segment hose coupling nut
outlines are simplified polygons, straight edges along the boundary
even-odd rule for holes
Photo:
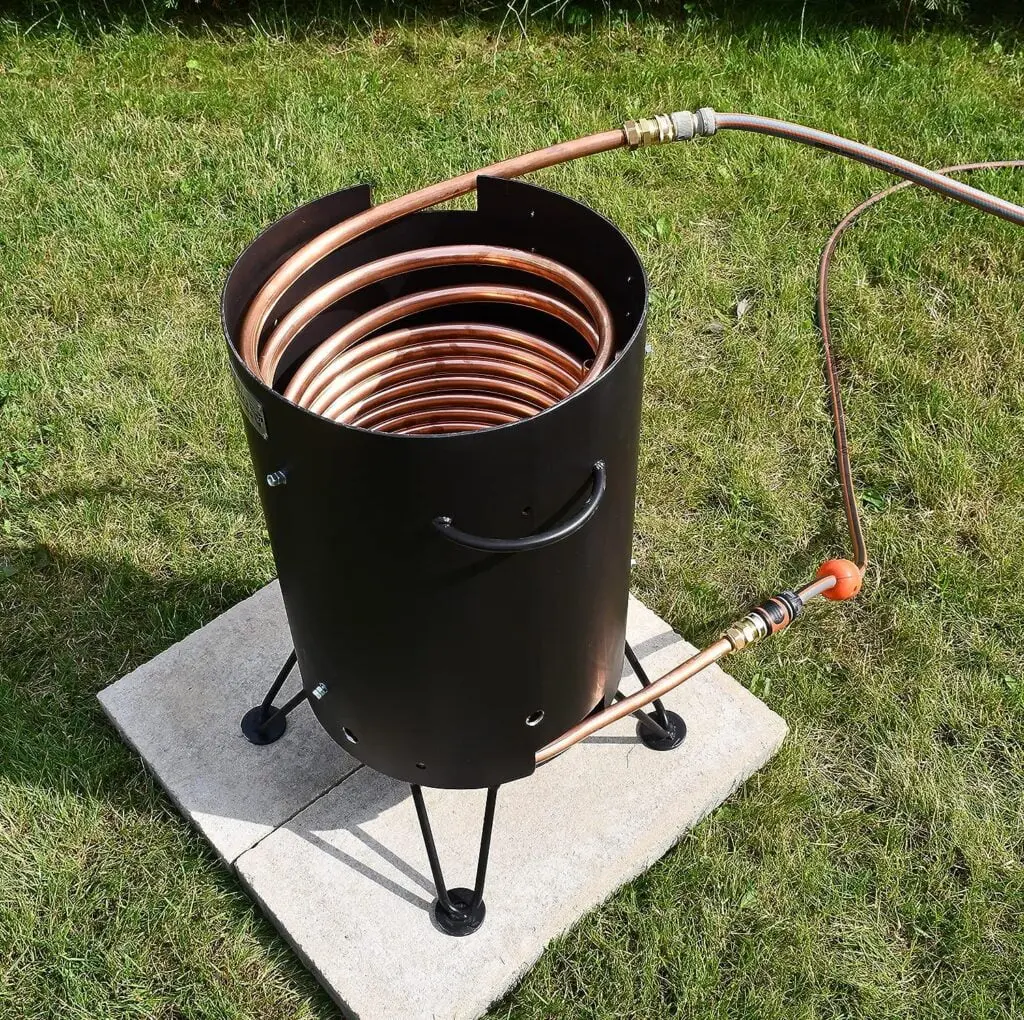
[[[769,628],[764,618],[756,612],[752,612],[730,625],[722,634],[732,645],[734,650],[738,651],[766,636],[769,632]]]
[[[664,114],[658,114],[652,117],[626,121],[623,126],[628,146],[632,150],[641,147],[675,141],[675,131],[671,117]]]

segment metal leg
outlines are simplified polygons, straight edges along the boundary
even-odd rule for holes
[[[648,687],[651,682],[642,665],[628,641],[625,644],[625,656],[638,680],[643,687]],[[654,714],[660,724],[664,729],[668,729],[667,714],[661,699],[657,699],[651,703],[655,710]]]
[[[483,896],[495,810],[498,787],[488,788],[479,852],[476,877],[474,889],[459,888],[448,889],[444,880],[422,792],[421,786],[411,783],[411,790],[437,895],[433,910],[434,919],[440,929],[446,933],[455,936],[463,936],[476,932],[483,922],[486,912]]]
[[[289,655],[261,704],[247,711],[241,721],[242,732],[250,742],[260,745],[271,743],[279,739],[286,732],[286,716],[300,704],[307,700],[309,694],[303,689],[286,702],[284,706],[275,709],[272,703],[297,662],[294,649]]]
[[[648,747],[655,750],[672,750],[681,744],[686,734],[686,724],[677,713],[667,710],[659,698],[651,703],[654,709],[654,713],[648,714],[639,709],[632,714],[639,720],[637,734],[640,740]],[[642,687],[650,686],[650,680],[639,659],[627,641],[625,645],[625,656]],[[624,696],[618,691],[614,700],[620,700]]]
[[[639,727],[656,737],[664,739],[670,736],[669,732],[656,717],[658,713],[646,714],[642,709],[638,709],[630,714],[638,721]],[[617,691],[613,699],[615,701],[623,700],[626,696],[621,691]],[[662,718],[666,714],[662,711]]]

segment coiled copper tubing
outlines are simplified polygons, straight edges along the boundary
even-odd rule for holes
[[[479,175],[513,177],[557,163],[626,145],[625,133],[620,128],[511,159],[377,206],[329,229],[292,255],[269,279],[246,312],[239,349],[247,368],[267,385],[273,387],[280,364],[299,335],[321,312],[366,286],[401,275],[440,266],[486,266],[518,270],[560,287],[567,300],[528,287],[481,284],[429,288],[372,308],[324,340],[304,357],[283,392],[287,399],[326,418],[357,427],[416,435],[468,431],[514,422],[541,412],[596,379],[613,359],[615,336],[608,304],[587,280],[559,262],[535,253],[489,245],[446,245],[401,253],[360,266],[333,279],[311,293],[268,329],[278,300],[302,275],[337,248],[395,219],[473,190]],[[395,328],[400,321],[421,311],[467,303],[495,303],[535,309],[571,326],[592,355],[584,360],[541,337],[503,326],[481,322]]]

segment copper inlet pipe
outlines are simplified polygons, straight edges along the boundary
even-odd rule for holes
[[[384,326],[424,310],[457,303],[502,302],[541,309],[569,323],[588,343],[595,356],[585,363],[561,351],[556,360],[570,359],[580,378],[571,389],[555,393],[556,401],[596,380],[614,357],[613,328],[605,302],[589,283],[573,271],[542,255],[489,245],[450,245],[399,253],[350,270],[318,287],[267,329],[279,300],[305,273],[342,246],[397,219],[474,190],[480,174],[508,179],[594,153],[691,139],[730,129],[768,134],[821,148],[887,171],[1017,223],[1024,223],[1024,208],[872,147],[800,125],[747,114],[719,113],[707,108],[627,121],[621,129],[597,133],[505,160],[392,200],[333,226],[294,252],[263,285],[244,315],[239,346],[244,364],[267,385],[273,387],[280,364],[294,342],[316,317],[340,300],[371,284],[419,270],[444,266],[490,266],[523,271],[558,285],[585,309],[586,316],[571,305],[528,288],[478,284],[425,291],[373,309],[317,345],[301,360],[283,395],[304,408],[357,427],[366,427],[360,418],[347,413],[352,406],[385,390],[383,382],[364,384],[377,371],[360,355],[360,370],[353,376],[344,355],[349,347],[375,342],[374,352],[396,351],[410,338],[396,329],[385,344],[371,336]],[[473,407],[465,392],[424,380],[422,389],[403,390],[411,400],[431,393],[439,409],[457,398],[462,406]],[[826,369],[829,374],[840,466],[847,464],[841,404],[826,336]],[[846,471],[841,478],[857,566],[863,572],[866,554]],[[487,324],[452,324],[476,326],[479,339],[487,336]],[[539,360],[551,359],[551,351],[533,347]],[[351,385],[361,383],[358,397],[345,399]],[[487,419],[463,415],[462,423]],[[443,431],[453,431],[453,421],[448,421]],[[536,359],[530,368],[544,370]]]

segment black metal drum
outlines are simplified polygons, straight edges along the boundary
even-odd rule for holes
[[[465,281],[523,284],[521,273],[499,267],[441,267],[373,284],[332,307],[299,335],[271,390],[245,369],[235,348],[244,311],[260,287],[292,251],[332,225],[369,207],[369,189],[355,187],[304,205],[267,229],[237,260],[223,294],[223,322],[245,420],[245,427],[305,691],[322,726],[351,754],[381,772],[408,782],[443,787],[491,787],[532,773],[536,751],[615,695],[623,657],[635,492],[647,291],[646,277],[635,250],[614,225],[576,201],[523,182],[480,178],[476,211],[429,211],[404,217],[338,250],[293,286],[275,313],[282,315],[322,282],[365,262],[410,249],[456,243],[496,244],[545,254],[583,275],[600,291],[613,314],[616,360],[595,382],[531,418],[478,431],[441,435],[394,435],[339,424],[299,408],[279,394],[299,358],[323,338],[370,308],[424,285]],[[581,341],[568,327],[528,308],[468,304],[453,310],[458,315],[528,330],[568,349]],[[428,311],[414,321],[433,322]]]

